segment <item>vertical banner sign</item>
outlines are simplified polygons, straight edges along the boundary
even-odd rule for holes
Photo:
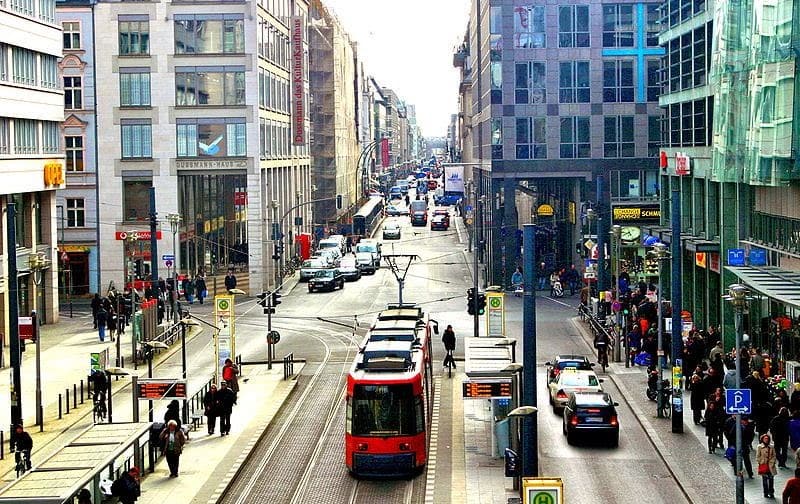
[[[492,337],[505,337],[504,297],[504,293],[500,292],[486,292],[486,297],[488,312],[486,319],[487,323],[487,336]]]
[[[215,352],[218,365],[215,371],[215,382],[221,375],[221,370],[224,365],[225,360],[229,358],[233,360],[235,355],[235,339],[234,316],[234,296],[226,295],[217,295],[214,299],[215,314],[214,319],[215,323],[219,330],[216,336]]]
[[[305,105],[304,101],[305,93],[304,70],[303,66],[304,60],[304,33],[305,27],[302,16],[292,16],[291,21],[291,85],[292,107],[292,136],[294,145],[304,145],[306,141],[305,134]]]
[[[390,166],[390,158],[389,153],[390,155],[389,148],[390,150],[389,142],[389,138],[382,138],[380,144],[381,142],[381,159],[382,167],[386,168]]]

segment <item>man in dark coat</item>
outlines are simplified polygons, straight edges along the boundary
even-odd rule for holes
[[[693,420],[696,425],[700,424],[702,419],[702,413],[706,406],[705,403],[706,395],[703,379],[700,373],[696,372],[690,377],[690,387],[691,393],[690,404],[693,414]]]
[[[204,412],[207,419],[208,434],[213,436],[216,424],[216,419],[219,414],[220,407],[218,391],[216,385],[212,384],[204,396],[203,400],[204,408]]]
[[[229,269],[227,275],[225,276],[224,283],[227,290],[229,291],[237,287],[237,280],[234,274],[232,269]]]
[[[22,425],[17,425],[14,432],[11,437],[10,444],[10,449],[13,453],[15,451],[27,454],[26,465],[27,470],[31,470],[31,454],[33,443],[31,436],[25,431]]]
[[[112,484],[111,491],[112,495],[118,497],[121,504],[134,504],[140,495],[139,470],[137,467],[132,467],[129,471],[125,472]]]
[[[91,307],[93,319],[93,328],[97,329],[97,314],[99,310],[102,305],[102,301],[98,293],[95,293],[91,301]]]
[[[456,346],[456,337],[452,325],[448,325],[442,336],[442,341],[444,345],[445,349],[447,353],[442,366],[447,367],[449,363],[454,368],[456,368],[456,364],[453,356]]]
[[[236,396],[233,391],[229,388],[227,383],[223,380],[221,387],[217,393],[218,395],[219,412],[220,420],[220,432],[221,436],[228,435],[230,431],[230,418],[234,404],[236,400]]]
[[[775,448],[778,465],[785,468],[788,456],[789,432],[789,410],[785,407],[781,407],[777,415],[770,420],[769,429],[772,436]]]

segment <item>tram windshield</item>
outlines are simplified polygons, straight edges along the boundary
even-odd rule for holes
[[[413,435],[424,431],[424,421],[422,403],[422,399],[413,395],[412,386],[408,384],[400,385],[355,385],[352,403],[352,434],[356,436],[396,436]]]

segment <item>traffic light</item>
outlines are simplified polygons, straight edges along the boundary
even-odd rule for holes
[[[273,290],[271,297],[272,302],[271,305],[273,307],[277,307],[277,305],[281,304],[282,301],[279,299],[283,296],[278,292]]]
[[[274,246],[272,258],[273,260],[277,261],[281,258],[282,252],[282,243],[280,242],[276,242]]]
[[[265,291],[260,294],[256,296],[259,299],[258,304],[263,307],[263,314],[267,314],[272,313],[271,308],[269,304],[270,298],[270,291]]]
[[[485,312],[486,302],[486,294],[484,293],[479,293],[478,296],[478,314],[482,316]]]
[[[475,292],[474,288],[468,288],[467,291],[467,310],[470,315],[475,315]]]
[[[137,279],[142,278],[142,262],[138,260],[134,262],[134,279]]]
[[[337,194],[336,199],[336,208],[337,210],[341,210],[343,207],[343,198],[341,194]]]

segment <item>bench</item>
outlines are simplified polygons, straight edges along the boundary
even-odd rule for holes
[[[193,413],[190,417],[191,426],[191,430],[196,430],[200,427],[199,426],[203,424],[203,417],[204,415],[200,413]]]

